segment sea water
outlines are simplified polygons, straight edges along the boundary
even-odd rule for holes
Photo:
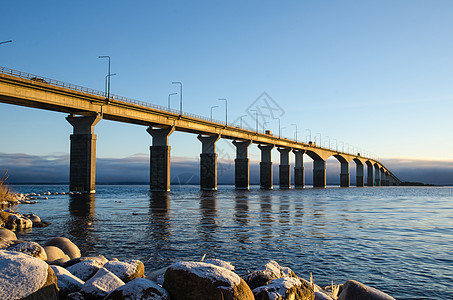
[[[299,190],[262,190],[253,185],[249,191],[235,190],[233,186],[219,186],[218,191],[203,192],[196,186],[173,186],[170,193],[150,192],[147,185],[97,185],[95,195],[52,195],[34,205],[21,205],[16,209],[21,213],[32,212],[51,224],[44,228],[37,228],[18,234],[19,239],[36,241],[41,244],[53,237],[67,237],[80,247],[83,255],[103,255],[110,259],[138,259],[144,262],[147,273],[181,260],[200,260],[203,256],[230,261],[236,268],[236,272],[241,275],[260,266],[270,260],[276,260],[280,265],[289,267],[299,276],[309,279],[311,273],[316,283],[322,286],[354,279],[379,289],[398,299],[453,299],[453,187],[384,187],[307,189]],[[68,187],[61,185],[19,185],[13,187],[16,191],[26,193],[67,192]]]

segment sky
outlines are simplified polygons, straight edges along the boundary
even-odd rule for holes
[[[209,117],[213,105],[213,118],[223,121],[225,117],[225,103],[218,98],[228,98],[228,119],[232,122],[243,116],[244,124],[254,127],[254,115],[248,110],[265,92],[281,120],[281,135],[294,139],[297,124],[298,140],[316,139],[319,145],[352,149],[377,157],[402,180],[418,181],[440,184],[453,184],[453,2],[436,0],[364,1],[214,1],[8,1],[2,4],[2,17],[0,21],[0,41],[14,40],[10,43],[0,45],[0,66],[6,67],[103,91],[108,61],[97,56],[110,55],[111,62],[111,93],[166,107],[169,94],[180,90],[172,81],[183,81],[183,111]],[[41,171],[38,161],[50,163],[67,157],[72,129],[63,114],[0,103],[0,171],[8,169],[11,177],[19,181],[25,178],[18,165]],[[98,174],[102,177],[124,167],[133,178],[132,165],[146,174],[151,139],[145,127],[102,120],[95,128],[97,139]],[[185,169],[175,167],[186,163],[196,166],[202,146],[195,135],[175,132],[170,137],[174,175],[183,174]],[[220,161],[226,165],[234,164],[235,151],[229,140],[221,140],[216,144]],[[36,176],[58,182],[53,176],[68,176],[64,162]],[[252,164],[259,162],[259,150],[252,144],[249,151]],[[269,119],[266,128],[278,133],[278,120]],[[339,164],[332,158],[327,171],[338,174]],[[178,95],[172,98],[171,107],[178,108]],[[279,164],[278,151],[273,151],[274,163]],[[307,167],[311,160],[306,156]]]

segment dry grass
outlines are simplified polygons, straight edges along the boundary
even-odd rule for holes
[[[7,178],[8,180],[8,175],[6,170],[3,176],[0,176],[0,201],[13,201],[15,197],[14,198],[14,194],[10,189],[6,183]]]

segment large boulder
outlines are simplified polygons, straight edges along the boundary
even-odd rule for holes
[[[104,266],[104,262],[100,260],[96,259],[88,259],[82,261],[67,268],[67,269],[70,273],[84,281],[88,280],[92,277]]]
[[[8,218],[8,220],[5,227],[12,230],[18,230],[18,231],[27,229],[32,228],[33,224],[33,222],[27,218],[17,214],[10,214]]]
[[[62,267],[67,268],[80,262],[87,260],[96,260],[103,265],[109,261],[110,260],[106,259],[103,255],[97,255],[99,256],[82,257],[71,259],[63,264]],[[117,259],[113,259],[111,260],[115,260]]]
[[[151,272],[148,275],[147,273],[147,278],[157,283],[162,286],[164,281],[164,277],[165,273],[168,268],[169,267],[165,267]]]
[[[41,259],[45,262],[47,260],[47,256],[45,251],[43,247],[41,247],[38,243],[30,241],[24,241],[13,245],[7,248],[9,249],[6,250],[13,251],[22,252],[33,257]]]
[[[217,266],[222,267],[231,271],[234,271],[235,267],[229,262],[224,261],[219,259],[206,259],[202,261],[205,263],[209,263]]]
[[[15,240],[17,239],[16,234],[12,231],[8,229],[4,228],[0,228],[0,240],[3,240],[8,241]]]
[[[243,276],[243,278],[250,288],[254,289],[258,287],[264,286],[271,282],[274,279],[279,279],[285,277],[297,277],[294,273],[290,268],[281,266],[275,261],[272,260],[267,263],[256,270]]]
[[[357,281],[353,280],[348,280],[343,286],[342,290],[337,300],[395,300],[394,298],[381,291],[363,284]]]
[[[143,300],[171,300],[169,293],[163,288],[156,283],[148,279],[142,278],[136,278],[122,286],[121,286],[109,294],[104,300],[120,300],[127,299],[134,300],[132,299]]]
[[[51,267],[55,274],[57,278],[58,286],[60,290],[60,297],[64,297],[71,293],[76,292],[78,292],[82,287],[84,283],[85,282],[75,276],[65,269],[59,266],[51,266]]]
[[[222,299],[226,300],[239,299],[243,300],[254,299],[253,293],[244,281],[235,273],[227,269],[203,262],[180,262],[170,265],[165,273],[163,286],[170,294],[173,300],[213,300]]]
[[[23,216],[27,218],[32,221],[33,224],[37,223],[41,223],[41,221],[40,217],[32,213],[28,214],[24,214]]]
[[[47,299],[52,300],[58,298],[58,294],[57,279],[52,269],[43,260],[35,258],[26,254],[14,251],[0,250],[0,275],[0,299],[28,299],[26,300]]]
[[[48,264],[61,264],[61,263],[69,260],[69,257],[59,248],[55,246],[45,246],[44,249],[46,253],[47,257],[47,260]]]
[[[110,271],[126,283],[136,278],[140,278],[144,277],[144,265],[141,261],[137,260],[127,260],[123,262],[119,261],[110,261],[105,264],[104,268]]]
[[[124,285],[124,282],[111,272],[104,268],[101,268],[92,278],[85,283],[80,291],[85,297],[87,299],[103,299],[110,293],[119,287]]]
[[[73,243],[68,239],[63,237],[56,237],[58,238],[53,238],[45,243],[44,246],[55,246],[59,248],[72,259],[81,257],[81,253],[79,248]]]
[[[253,292],[255,299],[260,300],[271,300],[280,299],[284,300],[288,299],[297,300],[312,300],[315,298],[315,294],[313,288],[309,285],[302,281],[298,278],[292,277],[282,277],[284,278],[275,279],[271,281],[268,285],[262,286],[254,289]]]

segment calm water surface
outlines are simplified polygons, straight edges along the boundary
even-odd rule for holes
[[[72,240],[80,247],[84,255],[102,254],[108,258],[128,259],[133,258],[143,261],[148,272],[168,265],[179,260],[200,260],[203,255],[232,262],[240,275],[259,266],[267,260],[274,259],[284,266],[291,267],[300,277],[309,278],[311,272],[317,284],[342,283],[348,279],[355,279],[380,289],[399,299],[453,299],[453,187],[422,187],[340,188],[264,191],[255,186],[249,191],[236,191],[232,186],[220,186],[217,192],[201,192],[198,186],[173,186],[170,193],[150,193],[147,186],[106,186],[97,186],[97,195],[55,195],[34,205],[21,205],[17,210],[22,213],[33,212],[52,225],[45,228],[35,228],[17,236],[22,239],[43,243],[52,237],[63,236]],[[58,192],[67,191],[67,186],[15,186],[15,191],[41,193],[45,191]]]

